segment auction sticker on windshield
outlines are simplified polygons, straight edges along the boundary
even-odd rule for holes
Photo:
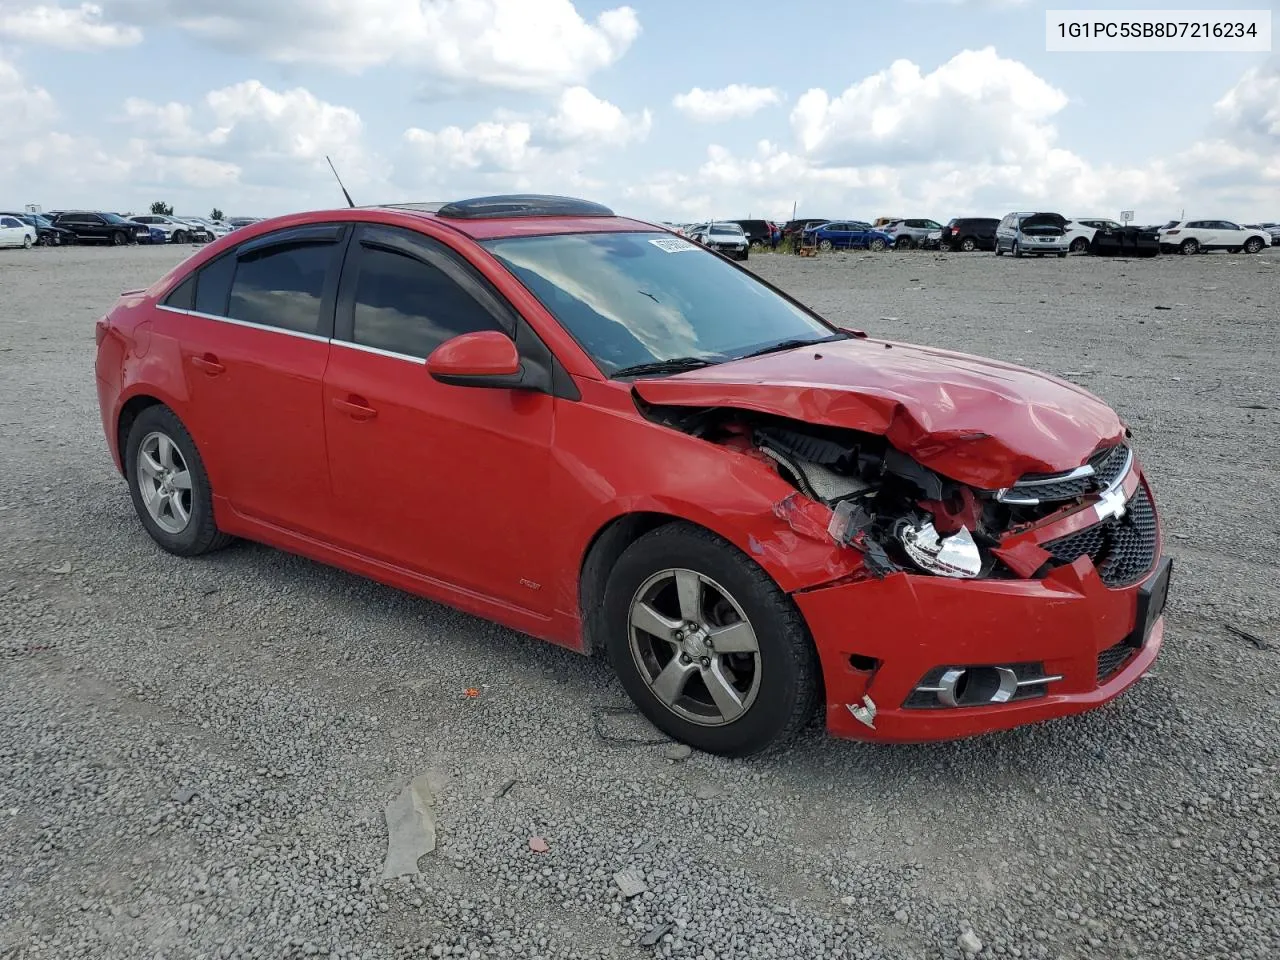
[[[690,242],[677,237],[664,237],[660,238],[649,239],[649,242],[665,252],[670,253],[689,251],[699,249],[696,245]]]

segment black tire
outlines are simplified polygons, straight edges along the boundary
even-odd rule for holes
[[[960,249],[965,252],[972,252],[976,250],[977,246],[976,240],[971,237],[964,237],[960,244]]]
[[[915,244],[913,239],[909,237],[903,237],[896,240],[894,246],[895,250],[910,250],[914,248]]]
[[[1010,253],[1015,257],[1020,258],[1024,255],[1017,241],[1014,241],[1011,245]]]
[[[163,405],[155,405],[145,409],[132,423],[125,446],[123,461],[135,511],[147,532],[162,549],[178,556],[193,557],[225,547],[233,538],[217,530],[213,514],[211,487],[199,452],[187,429],[173,411]],[[190,476],[189,520],[180,532],[171,532],[162,528],[152,516],[145,503],[141,485],[144,481],[139,465],[139,452],[145,439],[156,433],[164,434],[176,448]]]
[[[820,689],[820,667],[808,629],[799,611],[762,568],[728,542],[706,530],[679,521],[659,528],[634,541],[621,556],[609,576],[603,604],[608,655],[622,684],[641,712],[664,733],[699,750],[729,756],[746,756],[787,742],[813,717]],[[756,637],[759,655],[759,685],[754,699],[737,719],[710,727],[682,717],[656,697],[631,650],[630,621],[632,602],[640,589],[657,574],[674,569],[695,571],[725,589],[741,608]]]
[[[188,242],[188,236],[186,232],[182,230],[177,230],[172,237],[172,242],[181,244]]]
[[[30,235],[24,235],[23,247],[26,249],[31,249],[34,243]]]
[[[1060,258],[1065,258],[1068,256],[1068,252],[1060,252],[1056,255]]]
[[[1199,253],[1200,249],[1200,244],[1195,238],[1188,238],[1179,245],[1179,252],[1183,255],[1193,255]]]
[[[1077,237],[1072,242],[1069,248],[1069,252],[1074,253],[1085,253],[1089,248],[1089,240],[1084,237]]]
[[[749,251],[744,251],[738,258],[740,262],[747,262],[749,258]]]
[[[994,252],[996,256],[1004,256],[1004,251],[997,240],[994,248]]]
[[[1257,237],[1251,237],[1245,242],[1243,249],[1246,254],[1256,254],[1262,250],[1264,245],[1262,240]]]
[[[111,245],[116,246],[126,245],[127,241],[127,236],[121,231],[113,231],[110,238]]]

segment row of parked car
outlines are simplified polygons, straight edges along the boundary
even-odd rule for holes
[[[0,246],[11,247],[58,246],[75,243],[100,243],[118,246],[136,243],[150,244],[167,243],[204,243],[225,235],[240,227],[257,222],[256,218],[232,218],[221,220],[199,217],[178,217],[155,214],[130,215],[99,211],[51,211],[47,212],[0,212]]]
[[[808,247],[824,251],[839,249],[895,250],[926,249],[992,252],[1020,257],[1092,252],[1153,256],[1161,252],[1195,253],[1216,250],[1255,253],[1267,246],[1280,246],[1280,224],[1272,222],[1242,225],[1222,220],[1174,220],[1161,225],[1127,226],[1106,217],[1067,217],[1050,211],[1012,212],[1003,218],[957,217],[944,224],[925,218],[880,218],[873,222],[811,218],[790,221],[780,226],[772,221],[748,219],[715,223],[671,225],[679,232],[738,259],[747,259],[747,250],[778,246],[778,240],[789,241],[794,253]]]

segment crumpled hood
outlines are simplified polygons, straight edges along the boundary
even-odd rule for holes
[[[864,338],[853,338],[725,363],[660,379],[637,379],[632,388],[647,404],[736,408],[787,417],[812,424],[849,428],[882,435],[897,449],[940,474],[977,488],[992,490],[1012,485],[1025,473],[1054,473],[1079,467],[1100,444],[1120,441],[1126,428],[1114,411],[1090,392],[1049,375],[992,360],[937,349]]]

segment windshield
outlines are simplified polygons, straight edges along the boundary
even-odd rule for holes
[[[104,213],[100,215],[106,222],[111,223],[134,225],[124,219],[115,213]]]
[[[643,233],[595,233],[487,240],[483,245],[513,273],[583,347],[607,376],[625,367],[682,357],[702,357],[712,362],[731,359],[786,340],[821,340],[836,332],[743,271],[693,243],[667,234]]]
[[[711,234],[735,236],[740,237],[744,235],[742,229],[738,227],[722,225],[713,225],[710,230]]]

